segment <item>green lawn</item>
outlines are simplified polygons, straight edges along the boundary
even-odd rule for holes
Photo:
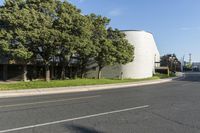
[[[169,77],[167,75],[159,74],[158,74],[154,76],[155,77],[144,79],[126,79],[122,80],[116,79],[99,79],[101,80],[95,79],[85,79],[67,80],[53,80],[50,82],[41,81],[25,82],[8,83],[0,83],[0,90],[11,90],[26,89],[43,88],[63,87],[76,86],[92,85],[109,84],[119,83],[134,82],[145,81],[149,80],[153,80],[167,78]]]

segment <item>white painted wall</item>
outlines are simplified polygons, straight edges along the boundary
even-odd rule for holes
[[[150,76],[151,74],[152,76],[152,67],[147,67],[152,65],[151,61],[153,60],[149,59],[150,55],[151,57],[150,46],[151,45],[147,45],[147,39],[148,39],[145,32],[139,31],[125,31],[126,37],[130,44],[131,43],[135,48],[135,57],[133,62],[127,64],[122,66],[122,70],[124,78],[145,78]]]
[[[155,69],[155,62],[160,60],[160,55],[157,48],[153,35],[151,33],[143,31],[125,31],[123,32],[127,35],[126,37],[130,44],[131,43],[135,48],[135,57],[133,62],[127,64],[122,66],[122,71],[125,79],[126,78],[134,78],[138,79],[141,78],[145,78],[152,77]]]

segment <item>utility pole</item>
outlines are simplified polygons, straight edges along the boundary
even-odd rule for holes
[[[191,66],[192,62],[192,54],[190,52],[189,57],[189,63]]]
[[[185,55],[184,55],[181,60],[181,71],[183,72],[184,71],[185,61],[184,62],[185,58]]]

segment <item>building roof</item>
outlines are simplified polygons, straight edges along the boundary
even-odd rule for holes
[[[130,32],[134,31],[139,32],[146,32],[151,34],[153,33],[143,30],[121,30],[119,31],[126,32]]]

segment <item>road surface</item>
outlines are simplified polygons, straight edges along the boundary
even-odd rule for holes
[[[187,73],[183,79],[161,84],[137,87],[133,87],[109,90],[79,93],[40,96],[16,98],[0,99],[0,133],[200,133],[200,73]]]

